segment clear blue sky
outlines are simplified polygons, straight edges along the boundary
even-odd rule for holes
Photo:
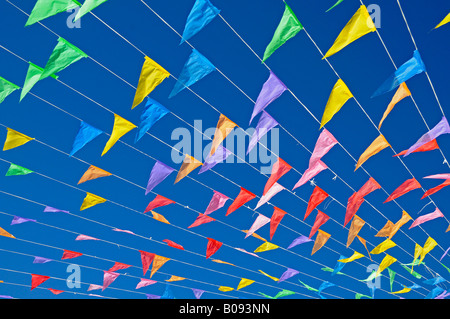
[[[315,294],[301,287],[298,279],[316,289],[325,280],[337,285],[326,290],[325,298],[354,298],[355,292],[370,295],[369,287],[355,279],[367,279],[367,267],[373,262],[365,258],[345,266],[343,272],[351,277],[333,276],[321,270],[323,264],[333,269],[340,255],[351,256],[354,250],[367,255],[365,249],[356,239],[348,250],[341,243],[346,243],[348,228],[342,227],[346,209],[335,202],[318,207],[340,224],[330,220],[320,228],[332,235],[324,248],[311,257],[312,242],[295,247],[291,253],[283,249],[260,253],[259,259],[229,248],[237,246],[251,252],[263,242],[253,237],[245,238],[240,229],[248,229],[256,217],[253,210],[242,208],[225,218],[226,207],[210,215],[226,224],[214,222],[185,231],[198,215],[177,205],[156,209],[174,225],[167,225],[110,202],[79,212],[85,193],[37,175],[4,177],[9,165],[0,161],[0,190],[40,203],[70,211],[73,215],[43,213],[43,206],[0,193],[0,226],[24,241],[0,237],[0,248],[27,254],[21,255],[0,250],[1,268],[24,272],[18,273],[0,270],[0,280],[30,286],[30,272],[64,279],[69,275],[63,263],[32,264],[32,255],[59,260],[63,252],[54,247],[76,251],[99,258],[84,256],[69,261],[80,265],[82,283],[102,284],[103,273],[116,261],[136,266],[119,272],[123,274],[107,290],[91,292],[114,298],[145,298],[145,293],[162,296],[170,274],[188,278],[175,284],[187,287],[171,286],[176,298],[195,298],[190,288],[207,290],[202,298],[257,298],[260,291],[272,296],[283,288],[315,298]],[[179,74],[191,50],[187,44],[179,45],[180,38],[138,0],[124,2],[111,0],[93,10],[96,15],[175,76]],[[321,118],[329,93],[337,78],[304,32],[300,32],[267,59],[267,64],[317,118]],[[395,70],[376,34],[370,33],[328,59],[375,123],[379,121],[394,92],[370,100],[371,93]],[[67,12],[42,21],[45,25],[136,87],[144,56],[90,14],[81,19],[81,28],[66,27]],[[189,42],[255,101],[268,75],[268,71],[218,16]],[[449,103],[448,83],[449,25],[430,31],[449,11],[449,3],[443,0],[430,2],[402,1],[404,11],[444,111]],[[19,92],[14,92],[0,106],[0,123],[69,153],[80,121],[30,95],[19,104]],[[190,175],[200,183],[186,178],[174,186],[175,173],[154,189],[158,193],[201,212],[206,209],[213,193],[200,182],[232,198],[239,194],[239,185],[261,196],[267,178],[243,163],[218,164],[214,170],[237,184],[232,183],[211,172]],[[60,80],[112,111],[137,124],[143,105],[130,110],[135,90],[88,58],[83,59],[59,73]],[[285,9],[282,1],[259,1],[215,0],[224,17],[261,57]],[[6,1],[0,1],[2,38],[0,44],[25,59],[44,66],[58,38],[38,24],[24,28],[27,17]],[[329,48],[340,31],[361,4],[355,0],[346,0],[329,12],[325,13],[335,0],[290,2],[289,4],[323,53]],[[104,134],[77,153],[77,157],[143,187],[147,182],[154,160],[120,143],[116,144],[105,156],[99,157],[108,137]],[[88,166],[35,141],[3,153],[1,158],[74,186]],[[34,86],[33,93],[105,132],[112,132],[113,114],[54,80],[47,79]],[[411,263],[415,242],[422,245],[430,234],[439,244],[425,260],[427,266],[449,280],[450,274],[437,261],[448,247],[447,221],[441,218],[410,230],[408,222],[393,239],[397,246],[387,252],[403,263]],[[191,87],[194,91],[245,130],[254,105],[217,71]],[[349,100],[326,127],[356,159],[379,134],[353,99]],[[220,114],[186,89],[170,100],[168,96],[175,82],[169,77],[149,95],[189,123],[201,119],[203,129],[215,127]],[[319,125],[287,91],[266,110],[308,149],[312,150],[319,134]],[[427,130],[412,101],[407,98],[398,104],[383,124],[382,133],[397,152],[408,148]],[[381,17],[379,32],[398,67],[411,57],[414,47],[396,2],[378,1]],[[107,177],[81,184],[79,188],[141,212],[155,196],[116,177]],[[364,168],[390,193],[411,175],[387,148],[365,163]],[[436,186],[440,181],[421,179],[426,175],[450,172],[439,151],[409,155],[403,161],[425,189]],[[421,74],[406,82],[430,128],[438,123],[442,116],[425,74]],[[335,146],[322,160],[357,191],[370,177],[361,169],[354,172],[355,163],[340,146]],[[150,6],[181,34],[194,1],[174,1],[154,0]],[[308,235],[316,212],[303,223],[287,215],[283,220],[271,242],[285,248],[300,234]],[[280,130],[279,156],[302,173],[307,167],[310,155],[285,132]],[[171,258],[153,277],[159,283],[138,290],[134,289],[142,275],[139,249]],[[180,165],[172,162],[170,148],[147,134],[135,145],[133,132],[123,137],[123,141],[177,169]],[[387,220],[367,204],[363,204],[357,214],[367,222],[360,233],[372,248],[384,239],[374,236]],[[27,69],[26,63],[2,49],[0,53],[0,75],[22,87]],[[89,296],[64,293],[56,296],[44,289],[0,284],[0,294],[21,298],[85,298]],[[344,205],[354,192],[328,170],[314,178],[317,184]],[[423,298],[433,287],[425,285],[396,263],[389,268],[397,272],[394,291],[416,283],[424,287],[402,296],[406,298]],[[270,203],[303,220],[306,204],[285,190],[273,198]],[[167,115],[151,129],[150,133],[172,146],[176,144],[170,137],[174,129],[188,126],[172,115]],[[366,199],[395,224],[403,211],[393,202],[382,204],[388,195],[379,189]],[[398,199],[398,203],[415,219],[428,199],[421,200],[423,190],[415,190]],[[225,243],[213,257],[236,265],[224,265],[205,260],[207,236]],[[278,278],[288,266],[304,273],[279,284],[260,274],[258,269]],[[69,289],[63,280],[50,279],[40,286],[86,294],[87,284],[82,284],[80,289]],[[431,196],[444,215],[449,216],[448,188]],[[220,293],[218,286],[237,287],[240,278],[253,279],[255,283],[239,291]],[[375,292],[375,298],[391,298],[388,277],[381,277],[381,289]],[[9,226],[14,215],[32,219],[61,229],[31,223]],[[279,181],[290,190],[300,176],[293,169]],[[124,246],[100,242],[74,240],[79,232]],[[296,190],[298,196],[307,201],[313,189],[309,183]],[[449,136],[442,136],[437,141],[446,156],[450,156]],[[165,238],[185,246],[184,252],[159,243]],[[35,1],[20,2],[11,0],[27,13],[31,12]],[[265,204],[258,211],[270,218],[274,207]],[[111,231],[110,226],[133,231],[141,237]],[[428,279],[434,277],[422,265],[414,269]],[[268,240],[270,231],[267,224],[257,232]],[[435,207],[430,203],[419,214],[431,213]],[[385,254],[372,256],[375,263],[380,263]],[[1,129],[0,140],[6,138],[6,129]],[[297,293],[288,298],[306,298]],[[448,256],[442,262],[450,266]],[[257,199],[248,204],[255,208]]]

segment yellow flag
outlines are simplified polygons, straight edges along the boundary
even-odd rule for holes
[[[262,252],[272,250],[279,248],[280,247],[276,245],[269,242],[265,242],[257,248],[254,252]]]
[[[313,247],[311,255],[312,255],[324,246],[325,244],[331,236],[331,235],[319,229],[318,230],[318,231]]]
[[[350,91],[345,83],[340,79],[338,79],[334,86],[332,90],[325,108],[324,114],[323,114],[320,127],[321,128],[329,121],[332,119],[332,118],[341,108],[347,101],[349,99],[353,97],[352,93]]]
[[[450,21],[450,13],[448,13],[446,17],[433,29],[436,29],[440,27],[445,24],[449,23]]]
[[[391,239],[400,228],[410,220],[412,219],[410,215],[405,211],[402,212],[402,216],[401,218],[393,227],[390,234],[389,235],[389,239]]]
[[[157,270],[161,268],[166,262],[170,260],[170,258],[162,257],[164,256],[155,255],[154,259],[153,260],[152,268],[150,276],[150,279],[153,275],[153,274],[157,272]]]
[[[7,128],[7,136],[3,147],[3,151],[9,150],[22,145],[34,139],[14,130]]]
[[[433,238],[429,237],[425,243],[423,247],[422,251],[420,255],[420,260],[419,264],[422,262],[425,257],[425,255],[429,253],[432,249],[434,249],[437,244],[437,243]]]
[[[185,177],[191,172],[195,169],[203,164],[199,161],[193,157],[186,154],[181,167],[176,177],[174,184],[175,184]]]
[[[360,258],[364,257],[364,255],[360,253],[355,251],[351,257],[344,259],[338,260],[338,262],[344,263],[348,263]]]
[[[272,276],[266,273],[261,270],[258,271],[260,272],[264,275],[277,282],[278,282],[279,278]]]
[[[373,254],[379,254],[391,248],[396,246],[396,245],[392,240],[388,239],[387,239],[381,243],[373,249],[370,253]]]
[[[238,290],[245,287],[250,285],[254,283],[255,281],[253,280],[242,278],[237,288],[237,290]]]
[[[218,263],[225,264],[233,266],[235,266],[234,264],[220,260],[216,259],[212,259],[211,261]]]
[[[213,155],[220,144],[226,137],[237,125],[222,114],[221,114],[219,118],[212,143],[210,154],[211,155]]]
[[[380,129],[382,124],[388,115],[392,110],[396,104],[404,98],[411,95],[411,93],[405,83],[406,82],[402,82],[393,97],[387,108],[384,113],[382,118],[379,124],[378,129]]]
[[[386,255],[383,259],[379,266],[378,271],[377,269],[376,276],[377,276],[385,269],[395,262],[397,261],[397,259],[387,254]]]
[[[164,281],[170,282],[177,281],[181,281],[186,279],[186,278],[173,275],[172,274],[171,278],[170,278]]]
[[[415,247],[414,256],[414,257],[411,269],[411,273],[413,272],[413,268],[416,261],[422,253],[423,249],[421,246],[416,243]]]
[[[124,135],[136,127],[137,126],[116,114],[114,114],[114,119],[115,117],[113,129],[110,137],[106,144],[104,149],[101,155],[103,156],[103,155],[107,153],[112,146]]]
[[[349,232],[347,242],[347,249],[366,222],[356,215],[354,215]]]
[[[235,289],[231,287],[221,286],[217,289],[223,292],[228,292],[233,290]]]
[[[382,134],[380,134],[371,144],[363,153],[360,157],[357,163],[355,170],[356,171],[367,159],[376,154],[382,150],[388,147],[390,147],[390,145],[386,140]]]
[[[132,109],[138,105],[143,101],[145,97],[149,95],[157,85],[158,85],[166,78],[171,74],[168,72],[153,60],[146,56],[141,72],[139,80],[132,107]]]
[[[393,294],[400,294],[409,292],[413,289],[406,287],[405,286],[402,290],[394,292],[391,293]]]
[[[164,216],[153,211],[151,211],[152,214],[154,219],[167,224],[171,224],[169,222]]]
[[[324,59],[334,54],[352,42],[363,36],[368,33],[376,31],[376,28],[365,6],[361,5],[360,7],[350,20],[342,30],[334,42],[332,46],[328,51],[323,58]]]
[[[11,238],[15,238],[14,236],[2,228],[0,226],[0,236],[8,237]]]
[[[388,220],[385,225],[375,236],[376,237],[388,237],[392,232],[394,225],[390,220]]]
[[[82,204],[81,208],[80,206],[80,211],[81,211],[99,204],[106,202],[106,199],[88,192],[87,192]]]
[[[102,177],[111,176],[112,174],[106,171],[95,166],[91,165],[83,175],[79,181],[78,184],[84,183],[84,182]]]

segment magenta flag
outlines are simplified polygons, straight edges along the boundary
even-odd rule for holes
[[[104,276],[102,290],[103,291],[121,274],[113,272],[108,271],[104,271]]]
[[[332,147],[338,143],[338,142],[330,132],[325,129],[323,129],[323,130],[319,136],[309,162],[309,167],[314,166],[314,164],[322,158]]]
[[[251,227],[247,232],[245,238],[246,238],[251,235],[260,228],[270,222],[271,219],[261,214],[260,213]]]
[[[444,216],[441,211],[437,208],[435,208],[437,209],[433,212],[419,217],[413,222],[409,228],[410,229],[428,221],[441,217],[445,217]]]
[[[294,269],[288,268],[281,276],[278,281],[278,283],[288,279],[298,274],[300,272]]]
[[[254,107],[252,115],[249,124],[253,121],[254,117],[262,111],[272,102],[280,96],[287,88],[271,70],[268,80],[264,84],[260,92]]]
[[[295,189],[303,185],[322,171],[328,168],[327,165],[320,160],[317,160],[314,164],[314,165],[309,167],[304,173],[301,178],[295,185],[293,189]]]
[[[246,154],[248,155],[249,153],[253,148],[265,134],[273,128],[278,125],[278,122],[273,118],[266,112],[262,111],[263,113],[260,118],[257,125],[254,133],[251,138]]]
[[[261,206],[267,202],[274,196],[281,191],[285,189],[284,187],[277,183],[275,183],[267,192],[266,194],[261,197],[255,209],[257,209]]]
[[[175,169],[174,169],[159,161],[158,162],[157,160],[152,169],[148,182],[145,194],[146,195],[150,192],[151,192],[153,188],[163,181],[166,177],[172,173]]]
[[[226,196],[220,193],[221,192],[214,191],[213,197],[212,198],[204,214],[207,215],[223,207],[228,199],[230,198]]]
[[[416,143],[409,148],[404,156],[405,157],[421,146],[435,139],[439,136],[443,134],[447,134],[450,133],[450,127],[445,117],[443,117],[441,121],[433,128],[422,136]]]

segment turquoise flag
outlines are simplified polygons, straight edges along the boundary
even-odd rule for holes
[[[182,37],[180,44],[189,39],[197,33],[213,20],[220,12],[220,10],[213,6],[209,0],[196,0],[196,1],[187,19]]]

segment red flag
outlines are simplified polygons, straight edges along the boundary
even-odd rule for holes
[[[139,251],[141,255],[141,259],[143,268],[143,274],[145,275],[147,271],[155,256],[155,254],[140,250]]]
[[[57,295],[64,292],[63,290],[58,290],[50,288],[47,289],[53,293],[53,294]]]
[[[314,209],[329,196],[328,195],[327,193],[317,186],[316,186],[313,191],[312,195],[311,195],[309,200],[307,209],[304,218],[304,221]]]
[[[61,260],[74,258],[78,257],[82,255],[82,253],[80,253],[68,250],[64,250],[63,255],[61,259]]]
[[[241,187],[241,190],[239,194],[235,199],[228,209],[226,215],[227,216],[243,205],[251,200],[256,197],[256,195],[245,189]]]
[[[165,242],[171,247],[176,248],[182,250],[184,250],[184,247],[183,246],[176,243],[170,240],[166,239],[164,239],[163,242]]]
[[[205,214],[199,214],[194,222],[194,223],[187,227],[190,228],[195,227],[201,225],[205,223],[209,223],[210,222],[215,221],[215,219]]]
[[[275,183],[285,174],[289,171],[292,167],[283,160],[280,158],[278,158],[277,162],[273,165],[271,175],[266,184],[263,193],[264,196],[267,192],[273,185]]]
[[[368,181],[359,189],[357,193],[359,197],[363,198],[364,197],[370,193],[376,190],[381,188],[381,187],[371,176]]]
[[[432,188],[425,192],[421,199],[422,199],[437,192],[438,191],[447,186],[450,185],[450,179],[447,179],[441,184],[433,188]]]
[[[129,265],[122,263],[118,262],[114,262],[116,263],[107,271],[112,272],[113,272],[117,270],[125,269],[131,267],[131,265]]]
[[[216,240],[209,238],[207,238],[208,240],[207,248],[206,253],[206,257],[207,259],[211,256],[222,246],[222,242],[220,242]]]
[[[31,290],[32,290],[37,287],[44,282],[49,279],[51,278],[48,276],[33,274],[31,274],[32,278],[31,279]]]
[[[270,221],[270,238],[272,241],[272,238],[279,224],[286,213],[286,212],[276,207],[274,207],[274,211]]]
[[[316,219],[312,227],[309,237],[310,238],[314,235],[319,228],[321,226],[328,221],[330,217],[324,213],[319,210],[318,211],[318,215],[317,213]]]
[[[344,227],[345,227],[347,223],[351,220],[358,210],[361,205],[364,201],[364,198],[360,197],[358,193],[359,192],[355,192],[348,200],[345,217],[344,223]]]
[[[397,198],[407,193],[408,192],[418,188],[422,188],[418,181],[414,178],[407,180],[403,183],[386,199],[384,203],[388,202]]]
[[[419,152],[431,151],[432,150],[439,149],[436,139],[434,139],[424,144],[412,152],[412,153]],[[406,154],[408,150],[405,150],[392,157],[400,156]]]
[[[146,213],[156,208],[164,206],[175,203],[176,202],[160,195],[157,195],[148,205],[145,210],[144,213]]]

